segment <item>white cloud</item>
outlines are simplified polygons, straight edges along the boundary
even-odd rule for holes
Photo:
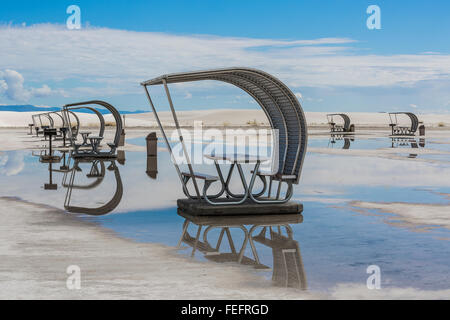
[[[52,90],[48,85],[44,85],[40,88],[32,89],[31,91],[34,96],[41,97],[49,96],[52,92]]]
[[[175,35],[162,33],[125,31],[102,28],[87,28],[74,32],[57,25],[37,25],[23,28],[6,27],[0,28],[0,42],[2,46],[0,53],[0,65],[10,66],[27,71],[27,75],[33,80],[42,79],[62,80],[67,79],[84,79],[117,87],[125,85],[137,87],[140,81],[169,72],[231,66],[249,66],[263,69],[278,76],[292,86],[369,86],[410,85],[422,80],[448,79],[450,74],[450,55],[358,55],[350,48],[336,46],[343,44],[351,44],[354,40],[343,38],[333,38],[289,41],[279,40],[208,36]],[[332,44],[335,46],[321,46],[325,44]],[[266,50],[258,50],[262,46]]]
[[[0,27],[0,42],[2,46],[0,53],[0,69],[9,68],[20,71],[28,81],[57,82],[64,83],[65,96],[98,96],[100,91],[102,95],[117,96],[128,94],[142,95],[140,82],[166,73],[236,66],[247,66],[264,70],[278,77],[294,90],[306,87],[329,89],[335,87],[360,88],[397,87],[410,88],[416,85],[429,85],[425,94],[438,102],[428,103],[435,108],[441,108],[448,99],[446,94],[450,77],[450,54],[407,54],[385,55],[366,54],[352,46],[355,40],[346,38],[327,38],[303,40],[284,40],[169,34],[165,33],[128,31],[103,28],[86,28],[75,31],[67,30],[64,26],[47,24],[22,27]],[[180,84],[178,94],[184,97],[187,87],[192,94],[195,88],[209,88],[211,84],[203,82],[198,85],[192,84]],[[49,94],[49,88],[43,87],[29,94]],[[27,97],[27,91],[18,96]],[[5,86],[0,83],[0,90]]]
[[[335,181],[337,189],[349,186],[362,186],[366,185],[377,186],[402,187],[417,187],[425,185],[439,187],[450,187],[450,167],[437,164],[432,164],[424,162],[410,161],[401,161],[394,159],[390,159],[374,157],[354,156],[356,157],[327,155],[310,154],[305,160],[304,167],[302,174],[302,183],[306,185],[315,186],[329,186],[329,181]],[[332,156],[333,170],[324,170],[329,164]],[[378,155],[383,155],[384,151],[378,151]],[[313,147],[308,150],[313,151]]]
[[[23,170],[25,165],[24,162],[24,156],[22,152],[18,151],[14,151],[4,154],[0,154],[0,175],[10,176],[14,176],[18,174]]]
[[[6,84],[4,92],[7,97],[12,100],[21,101],[27,101],[31,97],[30,93],[26,90],[23,85],[24,83],[24,79],[22,75],[16,71],[8,69],[0,73],[0,75],[3,79],[4,83]]]
[[[315,98],[307,97],[306,100],[312,102],[323,102],[323,99],[321,98]]]
[[[192,94],[189,92],[187,92],[184,98],[187,99],[191,99],[192,98]]]
[[[16,101],[23,102],[27,101],[32,97],[44,97],[49,96],[52,92],[51,88],[45,84],[40,88],[35,88],[27,89],[23,86],[25,81],[23,76],[18,72],[14,70],[7,69],[3,71],[0,71],[0,78],[2,78],[0,81],[0,93],[6,95],[10,99]]]
[[[7,90],[8,86],[6,82],[7,81],[1,80],[0,81],[0,94],[2,94]]]

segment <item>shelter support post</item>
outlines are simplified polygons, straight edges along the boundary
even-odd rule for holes
[[[173,104],[169,90],[165,79],[162,79],[163,83],[171,110],[172,114],[179,137],[180,142],[181,142],[184,154],[194,186],[196,193],[197,197],[201,202],[201,197],[200,193],[194,172],[186,146],[184,142],[184,139],[182,135],[180,126],[177,117]]]
[[[143,85],[146,93],[147,98],[154,114],[156,120],[159,127],[164,140],[170,154],[172,162],[173,162],[179,178],[182,184],[184,193],[187,193],[187,187],[183,178],[181,171],[177,162],[173,154],[173,152],[168,139],[166,133],[160,120],[157,112],[150,95],[148,89],[146,85]]]

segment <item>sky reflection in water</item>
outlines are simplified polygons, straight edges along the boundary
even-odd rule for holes
[[[449,289],[450,253],[450,233],[448,229],[438,228],[424,232],[392,224],[388,217],[396,219],[395,215],[366,210],[364,214],[353,209],[347,202],[354,200],[376,202],[396,202],[448,204],[450,200],[439,193],[450,193],[450,155],[418,155],[422,158],[437,159],[440,163],[430,163],[415,161],[367,157],[308,153],[304,165],[301,182],[295,189],[294,199],[304,203],[303,223],[291,225],[294,238],[299,244],[309,290],[326,290],[339,283],[348,282],[365,283],[367,266],[375,264],[381,267],[383,286],[412,287],[423,289]],[[157,181],[146,176],[146,154],[141,152],[127,152],[125,166],[116,163],[124,189],[120,203],[111,214],[99,217],[85,216],[80,217],[116,231],[121,236],[143,242],[154,242],[175,247],[182,232],[183,218],[176,214],[176,199],[183,197],[176,173],[166,152],[159,152]],[[51,205],[63,209],[66,190],[62,185],[63,173],[53,171],[53,182],[59,185],[56,191],[43,190],[49,178],[49,166],[39,162],[39,158],[26,151],[0,152],[0,196],[16,196],[26,200]],[[114,195],[116,183],[113,170],[106,170],[105,177],[95,189],[73,189],[71,204],[93,207],[107,203]],[[389,138],[357,139],[351,142],[350,148],[365,149],[389,148],[391,142]],[[82,171],[75,174],[75,183],[81,185],[92,183],[93,179],[86,176],[90,171],[92,163],[79,164]],[[272,251],[263,245],[255,244],[262,264],[272,267]],[[311,138],[310,147],[328,148],[329,139]],[[230,229],[237,246],[244,240],[240,230]],[[444,150],[450,145],[429,143],[426,147]],[[145,145],[144,137],[128,142]],[[343,147],[343,141],[337,141],[333,148]],[[245,255],[251,257],[251,247],[247,246]],[[212,230],[212,238],[217,238],[219,230]],[[259,271],[269,278],[272,271]],[[53,169],[59,169],[62,164],[53,164]],[[190,250],[181,250],[181,254],[189,254]],[[199,252],[195,257],[204,259]],[[214,173],[214,168],[208,168],[209,172]],[[223,251],[228,249],[224,244]],[[111,164],[105,163],[106,168]]]

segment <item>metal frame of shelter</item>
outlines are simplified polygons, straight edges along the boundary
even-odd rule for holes
[[[46,117],[48,119],[49,123],[48,127],[51,128],[54,126],[54,121],[52,117],[48,115],[50,114],[48,113],[42,113],[38,114],[32,115],[33,124],[37,131],[41,128],[45,127],[48,125],[44,125],[42,121],[42,117]],[[36,120],[37,118],[38,120],[38,121]]]
[[[63,128],[67,128],[67,131],[71,130],[71,128],[70,115],[67,120],[64,114],[63,110],[59,111],[55,111],[38,114],[33,115],[32,118],[33,124],[35,128],[37,133],[39,133],[39,128],[43,128],[43,125],[41,117],[44,116],[49,120],[49,125],[50,129],[55,127],[55,122],[52,116],[52,115],[56,115],[60,118],[62,123],[60,129]],[[80,123],[79,119],[76,114],[70,111],[69,112],[71,116],[72,115],[75,119],[77,124],[76,125],[76,132],[78,132],[78,129],[80,125]],[[39,120],[39,124],[36,119],[37,117]]]
[[[390,122],[390,126],[392,130],[392,135],[395,136],[413,136],[417,130],[419,126],[419,122],[418,117],[414,114],[410,112],[393,112],[389,113]],[[411,126],[409,127],[402,127],[398,125],[398,121],[397,116],[401,114],[403,114],[409,117],[411,121]]]
[[[100,124],[99,132],[98,135],[102,137],[103,137],[105,129],[105,123],[104,116],[96,109],[92,107],[86,106],[83,106],[79,107],[73,107],[69,109],[67,109],[67,111],[71,111],[74,114],[76,114],[72,111],[82,109],[87,109],[95,113],[97,116],[99,120]],[[80,124],[76,132],[77,134],[75,135],[74,136],[71,129],[69,129],[70,135],[70,137],[76,137],[78,134],[79,130],[81,123]],[[75,139],[70,139],[73,140]]]
[[[60,127],[64,127],[66,125],[64,119],[64,117],[57,111],[51,111],[53,112],[49,112],[42,115],[46,115],[52,119],[52,127],[55,127],[55,121],[52,116],[52,115],[56,115],[60,118],[62,123]]]
[[[90,110],[96,114],[99,119],[100,125],[99,133],[99,137],[104,137],[105,125],[104,115],[95,108],[90,105],[95,105],[106,108],[113,116],[116,124],[116,129],[113,142],[106,144],[111,148],[110,152],[101,152],[98,156],[111,156],[115,155],[116,150],[119,145],[120,140],[123,129],[122,119],[118,110],[108,103],[103,101],[97,100],[91,100],[93,101],[80,102],[76,103],[68,104],[64,106],[62,111],[66,121],[70,123],[69,117],[69,113],[75,115],[78,123],[77,127],[77,131],[75,136],[70,125],[69,127],[69,136],[72,146],[75,146],[76,137],[79,131],[80,125],[79,119],[72,110],[86,109]],[[85,156],[96,156],[96,155],[86,153]]]
[[[354,125],[352,125],[349,116],[345,114],[341,113],[337,113],[333,114],[327,114],[327,119],[330,126],[331,133],[332,132],[354,132]],[[334,121],[334,116],[338,116],[342,118],[344,122],[343,126],[337,125]]]
[[[70,139],[71,141],[77,137],[81,123],[78,117],[74,112],[69,110],[65,112],[62,110],[61,112],[66,122],[66,125],[68,129],[68,132],[70,132]],[[70,120],[70,115],[71,115],[75,118],[76,124],[74,128],[73,126],[72,128],[72,124]],[[75,127],[75,132],[74,133],[74,129]]]
[[[156,108],[151,98],[148,86],[163,85],[166,93],[172,115],[178,134],[189,171],[187,174],[192,178],[196,196],[191,196],[187,189],[186,180],[177,163],[173,161],[185,193],[189,197],[200,201],[206,198],[206,190],[210,183],[205,182],[202,196],[199,189],[196,176],[194,172],[182,134],[177,116],[169,90],[168,85],[174,83],[208,80],[222,81],[233,85],[248,93],[261,107],[265,113],[272,128],[278,132],[278,172],[269,174],[257,173],[261,177],[270,176],[269,195],[265,200],[257,199],[257,196],[252,197],[250,186],[250,196],[254,202],[261,203],[271,202],[275,203],[288,201],[292,195],[292,184],[298,184],[307,147],[307,126],[305,117],[299,101],[288,87],[275,77],[263,71],[254,69],[237,67],[233,68],[219,69],[191,72],[168,74],[141,83],[145,90],[150,105],[168,149],[174,159],[173,153],[164,129],[159,118]],[[279,182],[276,198],[269,198],[273,179]],[[288,184],[288,189],[285,199],[279,200],[281,184],[284,182]]]

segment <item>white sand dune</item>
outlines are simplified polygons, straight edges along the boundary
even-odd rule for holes
[[[192,126],[195,121],[202,121],[203,125],[212,126],[242,126],[258,124],[259,125],[268,125],[269,122],[263,111],[259,109],[244,109],[240,110],[230,109],[216,109],[212,110],[182,111],[177,113],[180,124],[184,126]],[[387,114],[378,113],[349,112],[348,114],[355,125],[361,127],[373,127],[388,128],[389,118]],[[40,112],[6,112],[0,112],[0,127],[26,127],[33,122],[31,118],[33,114],[39,114]],[[125,122],[127,127],[153,127],[158,125],[152,113],[133,114],[129,114],[125,115]],[[419,116],[419,120],[424,122],[425,126],[430,127],[435,127],[439,126],[450,127],[450,114],[424,114]],[[306,112],[307,123],[311,126],[325,126],[327,122],[326,112]],[[98,124],[98,118],[93,114],[77,113],[84,126],[94,126]],[[164,125],[173,126],[174,124],[171,113],[167,111],[159,113],[161,121]],[[113,122],[112,115],[106,115],[104,120]],[[405,117],[398,120],[407,125],[409,120]]]

